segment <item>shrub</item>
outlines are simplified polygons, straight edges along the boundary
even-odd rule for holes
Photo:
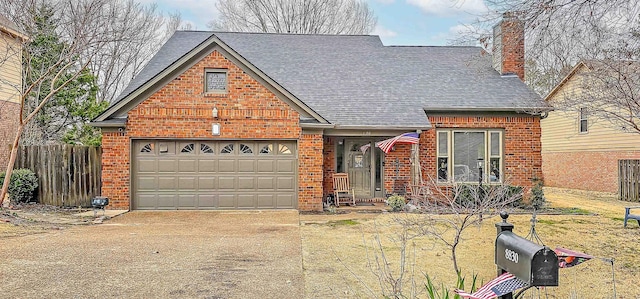
[[[530,201],[530,206],[537,210],[541,208],[546,204],[546,200],[544,196],[543,185],[543,184],[542,180],[538,178],[534,178],[533,181],[534,184],[531,190]]]
[[[388,206],[389,205],[394,213],[402,210],[406,204],[406,200],[405,197],[395,194],[391,196],[387,199]]]
[[[505,185],[482,185],[481,190],[477,184],[461,184],[454,190],[458,193],[455,197],[456,203],[461,204],[459,205],[470,207],[478,203],[475,202],[479,192],[483,192],[485,194],[491,194],[495,192],[497,188],[507,188],[506,192],[497,192],[503,194],[505,198],[496,198],[497,200],[504,201],[511,201],[508,205],[510,207],[518,207],[522,206],[522,196],[523,188],[518,186]]]
[[[38,187],[38,178],[31,170],[27,169],[17,169],[12,172],[11,180],[9,185],[8,192],[10,200],[15,203],[25,203],[33,200],[34,195],[35,191]],[[0,186],[4,183],[5,175],[6,175],[3,171],[0,175]]]

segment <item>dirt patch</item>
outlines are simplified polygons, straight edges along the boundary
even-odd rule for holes
[[[0,210],[0,238],[21,236],[26,235],[41,233],[54,230],[61,230],[72,226],[81,225],[89,225],[93,223],[94,217],[81,217],[76,215],[81,212],[88,210],[86,209],[70,209],[38,204],[25,204],[11,207],[10,209],[6,209]]]
[[[547,214],[538,215],[537,233],[547,246],[567,248],[596,256],[597,258],[572,268],[560,270],[560,286],[527,291],[526,298],[613,298],[614,286],[612,266],[608,259],[614,258],[616,298],[639,298],[640,290],[640,257],[637,253],[637,241],[640,237],[640,230],[634,222],[627,230],[622,227],[623,207],[631,204],[619,201],[609,195],[569,192],[559,189],[544,190],[551,208]],[[393,218],[402,214],[375,214],[371,217],[363,217],[359,214],[331,216],[305,221],[305,215],[301,229],[307,298],[363,298],[382,297],[382,285],[377,276],[385,266],[398,276],[400,251],[394,239],[400,230]],[[424,287],[426,273],[439,285],[443,283],[447,289],[454,289],[455,275],[448,249],[438,242],[427,238],[419,238],[409,242],[407,270],[412,274],[405,274],[404,289],[408,292],[412,287],[410,277],[414,277],[415,289],[420,298],[425,298]],[[496,217],[483,222],[481,226],[468,229],[458,250],[458,260],[464,274],[469,277],[476,273],[480,281],[486,282],[495,277],[494,246],[496,231],[494,224],[501,220]],[[514,232],[525,237],[530,231],[531,214],[513,214],[508,220],[515,225]],[[381,258],[380,247],[384,251],[385,259]],[[376,243],[376,237],[380,237],[380,243]],[[355,225],[336,225],[342,223]]]

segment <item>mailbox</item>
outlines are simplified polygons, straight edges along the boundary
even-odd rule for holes
[[[548,247],[539,245],[517,235],[510,231],[503,231],[498,235],[495,245],[495,262],[498,267],[511,273],[531,286],[558,286],[558,271],[559,269],[558,258],[555,252]]]

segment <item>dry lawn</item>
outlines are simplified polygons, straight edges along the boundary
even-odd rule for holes
[[[568,269],[560,269],[560,285],[542,290],[528,290],[522,298],[614,298],[614,273],[616,298],[640,298],[640,256],[637,252],[640,247],[640,229],[634,220],[627,229],[623,229],[624,206],[631,204],[609,197],[587,193],[573,193],[557,189],[545,189],[546,197],[551,206],[557,208],[578,208],[589,215],[539,215],[536,229],[541,239],[551,248],[562,247],[590,254],[598,258]],[[344,215],[301,215],[301,227],[306,298],[370,298],[382,296],[381,285],[376,276],[375,255],[381,253],[374,241],[376,235],[380,236],[384,253],[389,266],[397,275],[399,264],[399,246],[389,239],[399,231],[392,218],[402,216],[398,214],[381,214],[377,215],[352,213]],[[405,276],[414,278],[415,290],[423,293],[417,297],[425,298],[424,290],[425,274],[429,274],[438,284],[443,283],[447,289],[453,289],[456,280],[448,249],[438,242],[425,238],[414,240],[409,247],[408,271],[414,271]],[[496,231],[494,224],[501,219],[498,217],[486,220],[480,227],[468,229],[458,250],[458,262],[467,278],[475,273],[485,282],[495,277],[494,246]],[[525,237],[530,229],[530,215],[512,215],[508,220],[515,225],[514,232]],[[405,294],[410,295],[411,280],[404,283]],[[614,258],[613,273],[610,263],[603,259]]]

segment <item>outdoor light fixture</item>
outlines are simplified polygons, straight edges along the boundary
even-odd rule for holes
[[[482,184],[483,178],[484,158],[478,158],[477,160],[478,164],[479,176],[479,184]]]
[[[109,203],[109,199],[106,197],[97,196],[92,199],[91,204],[94,209],[94,217],[96,216],[98,208],[103,210],[103,216],[105,212],[105,205],[106,207]]]
[[[217,118],[218,116],[218,110],[215,106],[212,110],[212,116],[213,118]]]
[[[220,135],[220,132],[221,128],[220,123],[213,123],[212,126],[212,135],[216,136]]]

